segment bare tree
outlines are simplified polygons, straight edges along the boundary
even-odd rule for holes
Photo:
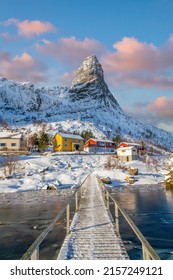
[[[18,166],[19,157],[11,154],[7,155],[1,157],[0,166],[3,170],[5,176],[9,176],[13,175],[16,170]]]

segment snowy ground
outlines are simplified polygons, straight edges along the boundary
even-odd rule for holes
[[[34,190],[38,190],[49,185],[53,185],[60,189],[78,186],[89,173],[97,174],[101,177],[109,177],[113,183],[110,186],[118,187],[117,186],[127,185],[125,179],[129,172],[118,169],[107,170],[105,167],[108,157],[107,155],[58,155],[49,153],[48,155],[42,155],[34,154],[27,156],[20,156],[19,169],[14,177],[4,180],[1,178],[0,183],[0,192],[2,193]],[[146,164],[140,161],[132,161],[134,162],[125,163],[133,168],[138,168],[139,172],[137,176],[135,176],[135,181],[134,185],[157,184],[163,181],[165,172],[167,173],[166,168],[164,171],[164,166],[161,162],[159,169],[158,167],[156,171],[154,166]],[[3,177],[2,171],[0,171],[0,176]]]

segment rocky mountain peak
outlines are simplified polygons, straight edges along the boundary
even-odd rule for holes
[[[102,107],[105,111],[105,108],[109,108],[110,106],[116,108],[121,109],[115,98],[111,92],[110,92],[108,87],[104,80],[104,75],[102,67],[97,58],[95,55],[91,55],[85,59],[79,68],[76,72],[76,75],[72,83],[71,87],[69,91],[70,95],[70,100],[73,102],[77,101],[82,101],[86,103],[91,102],[91,100],[93,100],[95,105],[95,107]]]
[[[72,87],[76,85],[81,84],[88,82],[90,82],[96,80],[100,80],[104,81],[103,69],[96,56],[94,54],[86,58],[85,59],[79,68],[76,72],[76,75],[72,82]]]

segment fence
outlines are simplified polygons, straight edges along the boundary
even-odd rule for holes
[[[86,177],[84,181],[80,186],[74,193],[70,199],[68,200],[66,205],[57,215],[50,224],[50,225],[45,228],[45,229],[37,238],[32,244],[26,252],[22,257],[21,260],[38,260],[39,258],[39,249],[40,245],[54,227],[58,221],[62,218],[63,214],[66,213],[66,234],[68,234],[70,230],[70,226],[71,220],[72,220],[75,213],[78,209],[79,205],[79,201],[83,194],[84,190],[84,182],[86,181],[87,177]],[[71,210],[70,211],[73,202],[75,202],[75,212],[72,213]],[[73,214],[73,216],[70,215]]]
[[[146,260],[160,260],[160,258],[158,255],[146,239],[134,223],[129,216],[121,206],[117,200],[113,198],[111,194],[108,191],[99,177],[97,177],[100,187],[102,188],[103,194],[108,212],[110,209],[110,200],[113,202],[114,206],[114,218],[116,231],[120,236],[119,217],[119,212],[121,212],[121,213],[140,241],[142,245],[142,251],[143,259]]]

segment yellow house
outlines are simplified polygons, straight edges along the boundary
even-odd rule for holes
[[[81,136],[77,135],[61,133],[57,133],[54,137],[54,151],[83,151],[84,140]]]

